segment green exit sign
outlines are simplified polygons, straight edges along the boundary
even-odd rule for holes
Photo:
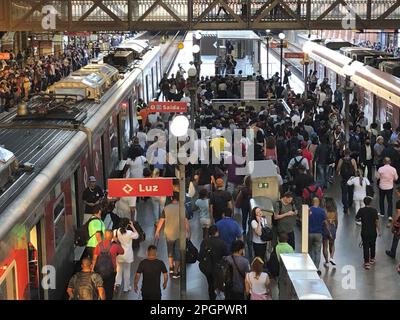
[[[259,183],[258,186],[258,188],[268,188],[269,186],[269,184],[265,182],[261,183]]]

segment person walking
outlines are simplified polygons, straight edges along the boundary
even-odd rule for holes
[[[341,184],[342,200],[343,208],[343,212],[347,215],[349,207],[352,205],[353,199],[353,192],[352,188],[346,182],[353,176],[354,176],[357,169],[357,164],[355,160],[350,157],[351,152],[348,148],[344,152],[344,156],[339,160],[337,170],[337,174],[342,177]]]
[[[167,244],[167,248],[169,264],[169,271],[170,275],[174,278],[179,278],[180,276],[179,246],[179,192],[173,192],[172,202],[165,206],[156,229],[154,237],[156,241],[159,240],[160,236],[161,229],[165,222],[164,232]],[[185,221],[186,235],[190,240],[191,236],[190,225],[186,215]]]
[[[216,225],[219,231],[219,235],[221,239],[225,242],[229,250],[231,247],[232,243],[236,240],[241,239],[239,240],[243,240],[242,231],[237,221],[232,218],[232,209],[228,208],[226,208],[223,213],[222,215],[222,219],[217,222]]]
[[[222,178],[217,178],[216,180],[216,184],[217,190],[213,192],[210,193],[210,208],[212,215],[213,219],[216,223],[220,220],[222,219],[222,215],[225,209],[228,208],[233,209],[232,201],[232,197],[231,193],[225,190],[224,189],[224,182]]]
[[[338,226],[338,217],[336,203],[333,198],[327,197],[325,200],[325,209],[327,216],[327,224],[324,229],[323,234],[323,253],[325,260],[324,266],[328,266],[330,262],[334,267],[336,264],[334,261],[335,245],[336,233]]]
[[[166,267],[163,261],[157,259],[157,247],[153,245],[150,245],[147,250],[147,258],[141,261],[136,272],[134,280],[134,290],[137,294],[139,290],[138,284],[141,276],[143,275],[143,280],[141,289],[142,299],[145,300],[161,300],[160,276],[163,275],[163,283],[162,287],[164,291],[167,287],[168,279],[168,272]]]
[[[120,244],[116,242],[113,242],[113,231],[108,229],[105,233],[105,239],[96,246],[93,257],[92,264],[92,271],[97,272],[102,277],[104,290],[105,290],[106,300],[112,300],[113,298],[115,281],[116,277],[116,259],[118,255],[124,254],[124,250]]]
[[[203,232],[203,239],[206,239],[208,236],[208,230],[211,225],[211,214],[210,203],[207,190],[204,188],[200,190],[199,195],[199,199],[195,200],[195,205],[199,208],[200,224],[202,228]]]
[[[245,245],[242,240],[235,240],[232,244],[231,249],[232,255],[226,257],[227,262],[229,263],[232,269],[232,286],[230,292],[225,292],[225,300],[245,300],[245,277],[246,273],[250,272],[250,267],[248,259],[244,257],[244,253]]]
[[[267,241],[263,241],[261,238],[263,228],[268,224],[266,219],[267,218],[263,217],[261,209],[259,207],[255,207],[252,211],[251,216],[251,225],[253,233],[252,234],[252,242],[254,254],[255,257],[259,257],[263,260],[265,259],[265,255],[267,247]]]
[[[241,187],[239,192],[236,198],[235,205],[235,207],[241,210],[243,235],[247,233],[248,222],[248,218],[250,210],[251,188],[251,181],[250,176],[246,176],[244,180],[243,186]]]
[[[250,296],[250,300],[271,300],[270,293],[270,289],[269,287],[270,281],[269,277],[267,273],[263,271],[264,262],[263,259],[257,256],[253,260],[251,265],[252,271],[246,274],[245,283],[246,294]]]
[[[218,229],[216,225],[212,225],[208,230],[209,234],[209,237],[204,239],[203,240],[200,246],[199,255],[199,267],[201,271],[206,277],[208,285],[208,292],[210,301],[216,299],[215,287],[216,281],[215,274],[216,266],[221,263],[223,257],[229,255],[229,251],[227,246],[225,242],[219,238],[219,233]]]
[[[398,180],[398,176],[397,172],[395,168],[391,166],[391,162],[390,158],[383,158],[383,166],[378,169],[376,173],[376,179],[379,180],[378,186],[379,188],[379,201],[380,211],[379,215],[384,218],[385,214],[385,197],[387,201],[387,214],[389,222],[387,226],[389,227],[391,226],[390,222],[392,221],[393,207],[393,194],[394,182]]]
[[[365,173],[367,170],[367,177],[369,181],[371,184],[373,183],[372,178],[372,174],[374,159],[374,151],[372,146],[371,145],[371,140],[368,138],[366,138],[364,144],[361,148],[360,152],[359,161],[361,166],[363,170],[363,174],[365,177],[366,173]]]
[[[353,186],[354,189],[353,194],[353,200],[355,212],[356,214],[360,208],[364,207],[364,203],[363,201],[367,194],[366,190],[367,188],[370,184],[369,180],[365,177],[363,175],[363,170],[359,168],[356,172],[356,176],[355,177],[351,177],[347,182],[348,187],[349,186]],[[356,221],[357,225],[361,225],[360,221]]]
[[[392,228],[393,237],[392,241],[391,248],[390,250],[386,250],[386,255],[394,259],[396,257],[396,253],[398,244],[400,237],[400,201],[399,199],[396,203],[396,213],[392,220]],[[400,197],[400,187],[396,187],[396,193],[397,197]]]
[[[293,249],[295,248],[295,240],[294,229],[296,224],[296,220],[297,212],[293,203],[293,195],[290,191],[283,194],[281,199],[277,201],[274,205],[274,214],[273,218],[274,224],[275,234],[286,233],[288,237],[288,242]],[[276,240],[273,242],[276,243]]]
[[[364,268],[369,270],[372,264],[373,266],[375,262],[376,244],[376,240],[377,236],[380,236],[380,229],[379,222],[378,213],[376,209],[370,206],[372,201],[372,197],[365,197],[364,200],[365,207],[361,208],[357,213],[356,218],[361,220],[361,235],[363,248],[364,264]]]
[[[88,225],[88,231],[89,239],[87,243],[84,255],[92,259],[93,257],[94,250],[98,244],[102,241],[105,233],[105,225],[101,218],[102,214],[102,210],[98,205],[92,208],[94,214],[90,217]]]
[[[310,256],[318,270],[319,275],[322,273],[319,269],[321,255],[322,239],[324,228],[328,230],[327,217],[326,213],[324,209],[320,207],[320,200],[317,196],[312,199],[312,205],[309,210],[309,233],[308,237],[309,245],[309,250]]]
[[[124,254],[117,256],[116,263],[117,261],[117,265],[116,272],[117,270],[115,285],[117,291],[121,286],[123,279],[123,287],[125,293],[131,290],[131,266],[134,260],[134,257],[132,245],[132,239],[139,239],[139,234],[135,229],[132,222],[128,218],[123,218],[120,222],[120,228],[116,230],[114,234],[124,250]],[[132,230],[132,231],[128,229],[129,226]]]
[[[82,271],[77,273],[73,275],[68,284],[67,292],[70,300],[105,300],[106,297],[103,285],[103,281],[100,275],[91,271],[91,266],[92,264],[90,258],[84,257],[81,263]]]

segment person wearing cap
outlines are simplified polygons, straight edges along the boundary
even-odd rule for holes
[[[102,198],[103,198],[104,194],[102,190],[96,183],[97,179],[93,176],[90,176],[88,180],[88,186],[84,191],[82,197],[83,201],[85,205],[85,214],[90,214],[90,215],[94,213],[94,208],[100,204]]]
[[[288,237],[288,242],[293,249],[295,249],[295,240],[294,229],[296,225],[296,220],[297,212],[293,202],[293,195],[290,191],[283,194],[281,199],[277,201],[274,205],[273,226],[275,230],[274,234],[287,233]],[[276,244],[276,235],[273,243]]]
[[[233,210],[232,200],[232,196],[230,192],[224,190],[224,182],[222,178],[217,178],[216,181],[216,186],[217,190],[210,193],[210,207],[213,219],[216,222],[222,219],[222,215],[225,209],[229,208]]]

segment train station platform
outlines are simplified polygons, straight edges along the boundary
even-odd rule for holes
[[[382,236],[377,238],[376,253],[376,264],[369,270],[364,270],[360,233],[361,227],[355,223],[355,215],[354,208],[349,209],[349,214],[344,214],[341,200],[340,177],[336,177],[335,183],[326,191],[325,196],[333,197],[338,207],[338,227],[335,245],[335,252],[334,259],[336,266],[331,264],[324,266],[324,260],[322,254],[320,267],[321,273],[321,278],[327,286],[334,300],[395,300],[400,299],[399,282],[399,276],[395,269],[400,260],[389,258],[384,252],[389,248],[392,238],[392,232],[387,226],[388,218],[380,218],[380,227]],[[132,267],[132,277],[140,261],[145,258],[147,245],[154,244],[154,223],[148,203],[139,203],[137,208],[138,218],[147,235],[146,241],[142,243],[140,248],[135,254],[135,261]],[[205,276],[199,270],[198,263],[187,265],[187,298],[195,300],[208,299],[207,284]],[[194,217],[190,221],[192,232],[192,242],[198,249],[202,240],[202,231],[200,225],[198,212],[194,212]],[[179,279],[170,279],[167,289],[163,293],[162,299],[169,300],[178,300],[180,294]],[[181,60],[187,55],[184,50],[191,52],[189,44],[193,38],[188,34],[185,43],[185,49],[180,51],[176,63],[172,69],[172,73],[176,72],[178,60],[184,68],[188,66],[188,60]],[[297,93],[302,93],[304,89],[303,80],[293,74],[289,82]],[[158,257],[168,264],[165,238],[161,237],[158,244]],[[142,299],[139,295],[132,291],[128,293],[122,293],[114,299],[129,300]],[[295,232],[296,242],[296,252],[300,252],[301,244],[301,231],[298,227]],[[279,71],[279,61],[272,54],[270,58],[272,72]],[[273,281],[271,285],[273,299],[278,299],[277,283]],[[213,75],[213,68],[208,66],[202,70],[201,76]],[[236,208],[234,217],[240,224],[241,220],[240,213]],[[373,203],[374,207],[378,208],[377,195]]]

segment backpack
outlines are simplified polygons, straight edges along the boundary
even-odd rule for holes
[[[86,246],[88,242],[95,234],[91,235],[89,235],[89,224],[94,220],[102,220],[95,216],[92,216],[89,220],[75,231],[75,238],[74,242],[76,246],[82,247]]]
[[[302,162],[304,158],[305,157],[301,157],[301,159],[299,160],[296,159],[296,156],[294,159],[294,164],[291,169],[291,173],[294,178],[298,173],[298,170],[301,165],[302,167]]]
[[[272,278],[280,276],[279,275],[279,269],[280,267],[278,258],[277,257],[276,250],[275,247],[270,255],[270,258],[267,263],[267,267],[268,273]]]
[[[198,260],[199,253],[197,249],[189,239],[186,239],[186,262],[187,264],[191,264],[197,262]]]
[[[138,239],[133,239],[132,242],[132,249],[135,250],[139,248],[140,246],[140,242],[142,242],[146,240],[146,234],[140,225],[137,221],[133,221],[133,225],[136,231],[137,231],[139,235]],[[129,227],[127,228],[132,231],[134,231]]]
[[[215,273],[215,282],[214,287],[219,290],[225,293],[225,296],[230,292],[232,291],[233,279],[233,267],[226,258],[228,257],[224,257],[220,262],[216,264],[215,270],[214,275]]]
[[[341,177],[345,180],[347,180],[351,177],[354,176],[355,172],[352,162],[352,160],[350,157],[349,159],[343,158],[342,167],[341,165],[340,173]]]
[[[96,273],[90,272],[79,272],[77,275],[75,283],[74,295],[74,299],[77,300],[98,300],[97,291],[95,286],[95,282],[93,278],[95,274]]]
[[[211,248],[206,246],[205,249],[204,255],[203,256],[199,256],[199,268],[202,273],[206,275],[208,275],[212,274],[214,270],[213,253],[212,249]]]
[[[316,197],[320,199],[320,201],[323,197],[323,191],[321,187],[314,185],[310,185],[312,186],[305,187],[303,190],[302,196],[305,201],[305,203],[309,205],[309,207],[312,203],[312,199],[313,199]]]
[[[104,279],[104,278],[108,278],[110,276],[114,273],[114,266],[112,261],[112,257],[110,252],[112,245],[111,241],[108,248],[104,248],[104,241],[99,244],[100,249],[100,253],[98,257],[97,256],[96,264],[94,270],[97,273]]]

